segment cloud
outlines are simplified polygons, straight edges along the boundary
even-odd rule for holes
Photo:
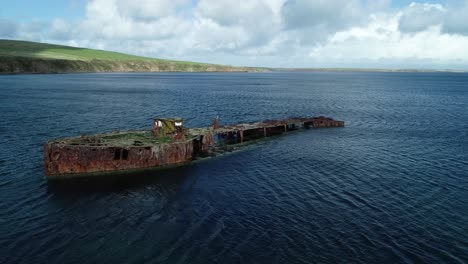
[[[263,22],[261,21],[276,22],[275,19],[274,5],[270,5],[268,1],[256,0],[241,2],[226,0],[201,0],[197,7],[197,12],[200,17],[210,19],[222,26],[248,25],[254,22]]]
[[[451,3],[445,6],[441,4],[418,3],[414,2],[402,10],[400,20],[399,29],[403,32],[409,33],[423,31],[427,29],[428,27],[440,25],[444,33],[455,34],[468,35],[468,10],[468,1],[464,1],[450,2]]]
[[[168,49],[162,48],[168,56],[179,55],[184,53],[215,52],[246,53],[248,49],[263,45],[268,45],[275,35],[280,34],[280,11],[283,0],[270,1],[264,0],[249,1],[244,3],[237,3],[232,1],[212,0],[201,0],[193,7],[190,1],[169,1],[160,1],[156,2],[143,0],[129,2],[117,0],[95,0],[88,2],[86,19],[77,26],[79,30],[73,33],[76,38],[103,40],[109,41],[116,40],[128,42],[134,40],[146,41],[146,43],[159,41],[159,47],[163,43],[170,45]]]
[[[443,30],[444,32],[454,34],[459,34],[468,35],[468,0],[463,2],[456,5],[449,6],[450,12],[446,16],[444,21]]]
[[[122,0],[118,0],[114,2],[118,12],[124,17],[126,17],[137,20],[149,21],[154,20],[171,15],[175,13],[182,7],[187,6],[191,2],[188,0],[144,0],[134,1]]]
[[[49,27],[48,37],[58,40],[68,40],[72,38],[71,29],[72,31],[70,24],[65,21],[65,20],[57,18],[52,21]]]
[[[282,20],[284,30],[289,32],[303,45],[317,45],[324,41],[331,35],[338,31],[344,30],[356,26],[368,24],[370,14],[379,12],[389,9],[390,2],[386,0],[376,0],[372,1],[356,0],[318,0],[314,1],[306,0],[287,0],[282,7]]]
[[[454,64],[452,65],[468,64],[468,37],[443,33],[441,25],[429,26],[424,26],[425,29],[411,34],[406,34],[399,31],[399,27],[400,15],[382,15],[380,16],[374,16],[371,22],[367,25],[363,27],[356,27],[348,30],[335,33],[326,43],[313,48],[309,55],[312,59],[329,63],[333,63],[344,62],[348,64],[372,64],[376,65],[384,63],[399,67],[403,67],[410,62],[424,68],[431,68],[431,65]]]
[[[196,16],[200,21],[209,20],[216,24],[222,29],[228,31],[232,30],[237,31],[239,30],[243,32],[242,43],[238,43],[238,48],[250,48],[254,46],[265,45],[278,34],[280,34],[281,24],[280,10],[284,0],[256,0],[240,2],[225,0],[201,0],[198,5],[196,11]],[[217,38],[214,34],[212,37]]]
[[[335,29],[346,27],[351,24],[354,24],[362,18],[364,9],[359,0],[319,0],[315,1],[301,0],[289,0],[284,3],[282,10],[282,13],[286,29],[298,29],[316,27]]]
[[[442,5],[438,4],[416,3],[412,2],[408,7],[406,7],[403,11],[401,15],[399,25],[399,29],[403,32],[416,32],[424,30],[431,26],[442,25],[447,11]]]
[[[187,32],[190,22],[176,15],[176,7],[184,2],[177,0],[173,2],[169,1],[149,1],[145,0],[135,1],[107,0],[95,0],[89,2],[87,6],[86,19],[77,25],[78,29],[77,32],[73,32],[76,38],[118,40],[160,40],[173,37],[182,32]]]

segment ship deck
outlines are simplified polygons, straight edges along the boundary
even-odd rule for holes
[[[66,175],[73,175],[102,172],[110,172],[148,168],[152,168],[170,165],[185,163],[204,155],[211,155],[213,151],[224,148],[228,145],[237,144],[257,139],[281,134],[302,128],[339,127],[344,126],[344,122],[320,116],[312,118],[292,118],[259,122],[220,126],[215,123],[212,127],[183,129],[180,133],[159,136],[150,130],[140,130],[91,135],[84,135],[77,137],[52,140],[45,144],[44,158],[46,175],[51,178],[57,177],[62,178]]]
[[[142,130],[140,131],[131,131],[113,132],[104,134],[88,135],[83,135],[78,137],[58,139],[49,142],[49,144],[73,145],[95,147],[105,146],[110,147],[120,147],[143,146],[151,146],[161,144],[169,143],[173,143],[174,141],[173,137],[166,136],[154,137],[152,130]]]
[[[121,147],[144,146],[150,146],[173,143],[176,141],[173,137],[165,136],[154,137],[152,130],[135,130],[133,131],[120,131],[102,134],[90,135],[82,135],[77,137],[58,139],[47,142],[50,144],[98,147]],[[266,137],[267,129],[277,129],[292,130],[306,126],[320,127],[322,123],[324,127],[337,126],[343,126],[344,122],[323,117],[305,118],[298,117],[278,120],[269,120],[261,122],[245,123],[230,125],[225,125],[215,129],[211,127],[189,128],[185,130],[185,140],[191,140],[201,135],[205,135],[208,133],[221,134],[237,133],[238,131],[247,132],[259,130],[264,132]]]

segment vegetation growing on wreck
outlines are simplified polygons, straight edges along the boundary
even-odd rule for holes
[[[203,63],[157,59],[131,55],[115,52],[82,48],[25,41],[7,40],[0,40],[0,73],[56,73],[79,72],[156,72],[173,71],[188,72],[237,71],[258,71],[263,70],[258,68],[238,67]]]
[[[168,136],[163,136],[155,137],[151,131],[146,131],[142,132],[131,132],[105,135],[100,138],[101,142],[105,144],[126,145],[132,145],[137,146],[150,145],[159,144],[170,143],[174,142],[174,139]]]
[[[130,131],[128,132],[116,132],[114,133],[77,137],[69,139],[58,139],[54,141],[54,143],[63,141],[71,145],[103,146],[117,146],[121,147],[126,146],[150,146],[160,144],[170,143],[174,142],[174,139],[168,136],[164,136],[154,137],[152,131]]]
[[[184,128],[182,118],[153,118],[153,131],[139,131],[117,132],[107,134],[84,136],[74,138],[54,140],[45,144],[44,155],[46,176],[54,178],[69,174],[77,174],[101,172],[110,172],[122,170],[131,170],[152,167],[158,167],[189,162],[199,157],[211,156],[231,150],[225,145],[237,145],[246,142],[277,135],[304,128],[343,127],[345,122],[331,119],[323,116],[308,118],[301,117],[242,124],[219,126],[219,118],[214,119],[213,126],[201,128]]]

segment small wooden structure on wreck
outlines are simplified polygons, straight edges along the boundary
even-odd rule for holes
[[[344,122],[320,116],[309,118],[291,118],[279,120],[272,120],[260,122],[221,126],[217,117],[212,126],[205,128],[184,128],[184,120],[180,118],[154,118],[152,131],[129,131],[53,140],[46,143],[44,148],[45,174],[50,179],[58,179],[109,172],[135,170],[180,164],[192,161],[201,155],[209,153],[211,149],[224,145],[236,144],[261,138],[276,135],[303,128],[344,127]]]

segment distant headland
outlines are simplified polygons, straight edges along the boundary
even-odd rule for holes
[[[115,52],[42,43],[25,41],[11,40],[0,40],[0,73],[10,73],[14,74],[25,73],[66,73],[89,72],[248,72],[265,71],[265,68],[243,67],[182,61],[169,60],[136,56]]]
[[[274,71],[329,72],[466,72],[468,71],[445,69],[441,70],[425,69],[396,69],[374,68],[278,68],[256,67],[244,67],[205,63],[172,60],[144,57],[109,51],[91,49],[59,45],[35,42],[15,40],[4,40],[0,39],[0,74],[45,73],[74,73],[97,72],[263,72]]]
[[[420,72],[434,72],[432,73],[441,72],[465,73],[468,72],[464,70],[442,69],[415,69],[407,68],[409,69],[401,68],[277,68],[273,70],[284,71],[307,72],[415,72],[413,73]]]

